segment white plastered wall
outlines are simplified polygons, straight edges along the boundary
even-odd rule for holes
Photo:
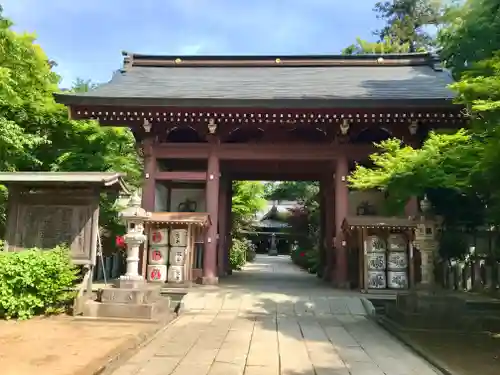
[[[193,187],[187,188],[172,188],[170,194],[170,207],[168,207],[168,201],[169,189],[163,184],[157,182],[155,189],[155,212],[179,212],[179,205],[187,200],[196,202],[196,212],[206,212],[205,191],[204,187],[194,188]]]
[[[383,206],[385,199],[383,192],[377,191],[349,191],[349,216],[355,216],[357,213],[357,208],[364,202],[368,202],[372,206],[373,206],[377,214],[378,215],[382,216],[383,212]]]

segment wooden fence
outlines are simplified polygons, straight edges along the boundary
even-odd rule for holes
[[[96,261],[96,265],[94,268],[93,281],[101,281],[115,279],[122,275],[124,271],[125,263],[125,254],[121,252],[110,255],[97,256]]]
[[[491,291],[500,291],[500,261],[486,258],[477,258],[463,261],[458,260],[444,261],[438,263],[435,269],[436,282],[446,289],[460,291],[480,291],[484,290]]]
[[[126,256],[122,251],[111,255],[97,256],[96,261],[96,265],[94,268],[93,281],[98,282],[100,281],[116,279],[125,272],[126,264],[125,260]],[[193,269],[198,270],[197,275],[202,273],[203,266],[203,258],[204,248],[203,244],[197,244],[195,246],[192,263]]]

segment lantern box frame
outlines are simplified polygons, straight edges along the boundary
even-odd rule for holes
[[[352,277],[350,282],[358,286],[362,292],[369,293],[391,292],[396,293],[410,288],[415,285],[416,277],[415,257],[413,245],[415,227],[416,223],[409,219],[393,217],[361,216],[354,216],[345,219],[342,226],[344,234],[345,244],[350,259],[356,260],[350,262],[354,271],[349,273]],[[366,248],[366,239],[370,236],[376,235],[387,243],[387,239],[392,234],[402,234],[406,240],[406,252],[408,261],[408,265],[406,269],[407,279],[407,287],[403,289],[390,288],[370,289],[368,286],[368,258]],[[384,251],[387,261],[388,249]],[[388,273],[387,267],[384,271]]]
[[[148,254],[151,246],[149,242],[150,234],[152,229],[164,228],[168,230],[168,246],[167,271],[167,281],[164,283],[170,287],[189,287],[201,277],[203,273],[203,261],[199,262],[199,256],[203,257],[203,253],[207,229],[211,224],[210,218],[208,213],[161,212],[155,212],[145,221],[145,230],[147,238],[144,248],[143,259],[148,259]],[[187,229],[186,254],[183,270],[184,276],[184,281],[180,283],[168,282],[168,275],[170,267],[170,235],[174,229]],[[142,268],[144,275],[149,262],[143,262]],[[198,245],[201,245],[201,251],[199,251]]]

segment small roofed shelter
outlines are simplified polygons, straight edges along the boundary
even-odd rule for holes
[[[248,232],[249,233],[258,253],[267,253],[274,243],[278,253],[288,253],[291,247],[293,235],[290,231],[290,226],[287,219],[290,215],[292,209],[298,205],[295,201],[268,201],[266,206],[262,211],[258,212],[253,224],[253,230]]]
[[[343,222],[342,228],[349,261],[349,278],[352,285],[366,292],[385,290],[391,290],[395,291],[408,288],[414,285],[415,281],[414,253],[412,244],[414,237],[414,231],[417,225],[415,221],[406,218],[371,216],[352,216],[346,218]]]
[[[149,281],[155,281],[151,273],[160,274],[163,267],[166,268],[166,280],[157,280],[184,286],[188,286],[193,282],[200,282],[203,275],[203,268],[208,265],[204,263],[205,241],[206,230],[212,225],[210,217],[208,213],[200,212],[153,212],[146,221],[146,233],[149,233],[149,246],[144,246],[150,250],[149,256],[143,253],[143,259],[148,259],[147,271],[144,261],[142,272],[146,274]],[[172,239],[168,240],[171,246],[166,258],[160,262],[156,261],[152,255],[152,251],[157,251],[161,248],[169,249],[168,245],[156,244],[153,238],[157,232],[165,229],[171,236],[175,230],[184,230],[186,234],[187,240],[181,247],[185,246],[184,257],[176,259],[175,248]]]
[[[99,210],[100,194],[104,192],[117,194],[121,193],[130,194],[121,173],[106,172],[0,172],[0,184],[6,185],[9,193],[7,215],[7,225],[5,238],[7,251],[16,251],[31,248],[49,249],[65,243],[70,249],[73,262],[78,265],[88,265],[91,269],[96,263],[97,242],[99,231]]]

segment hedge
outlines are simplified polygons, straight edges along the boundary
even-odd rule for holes
[[[255,257],[256,253],[251,241],[244,239],[232,238],[232,245],[230,251],[229,262],[232,270],[239,270],[249,261],[253,261]]]
[[[315,273],[318,271],[319,259],[319,252],[317,248],[307,249],[309,250],[303,250],[297,247],[291,251],[291,257],[292,261],[300,267],[306,270],[311,273]]]
[[[57,247],[51,250],[32,249],[16,252],[0,252],[0,317],[7,319],[15,318],[20,319],[28,319],[36,315],[63,312],[75,295],[73,285],[76,279],[77,270],[71,261],[68,249],[63,247]]]

